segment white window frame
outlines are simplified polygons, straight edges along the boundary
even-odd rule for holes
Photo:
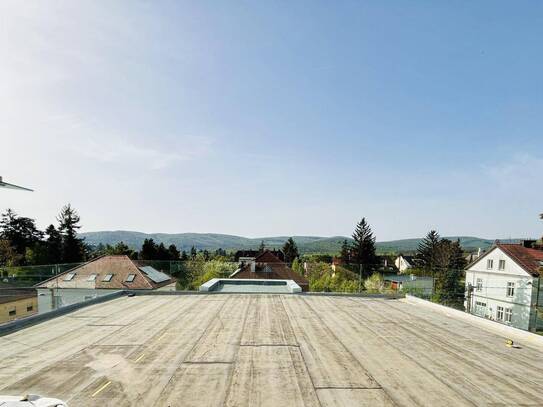
[[[476,281],[476,290],[477,292],[481,292],[482,291],[483,283],[483,279],[481,278],[477,278]]]
[[[493,259],[487,259],[487,270],[492,270],[493,268]]]
[[[485,316],[486,312],[487,304],[483,302],[477,301],[476,300],[475,307],[475,312],[476,314],[481,316]]]
[[[498,270],[503,271],[505,270],[506,262],[507,261],[502,259],[500,260],[499,261],[498,266]]]
[[[497,306],[496,316],[496,320],[500,321],[504,321],[504,307],[502,306]]]
[[[506,294],[506,298],[507,297],[511,298],[514,297],[515,287],[515,282],[507,282]]]
[[[504,321],[508,323],[511,323],[512,321],[512,308],[505,308],[505,312],[504,314],[505,316]]]
[[[115,274],[106,274],[102,280],[102,282],[110,282],[112,279],[114,275]]]
[[[136,277],[136,274],[130,273],[132,274],[128,274],[125,281],[126,282],[130,283],[134,281]]]
[[[64,277],[63,281],[71,281],[75,278],[76,274],[77,273],[67,273]]]

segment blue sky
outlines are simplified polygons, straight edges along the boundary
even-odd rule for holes
[[[0,209],[11,207],[23,215],[34,217],[42,227],[51,222],[63,203],[70,202],[80,211],[85,231],[119,229],[152,232],[212,232],[256,236],[285,235],[349,235],[359,218],[366,215],[379,240],[416,237],[435,227],[444,235],[474,235],[493,238],[540,236],[543,226],[536,216],[543,211],[543,51],[543,3],[536,1],[427,1],[285,2],[269,1],[187,2],[5,1],[0,4],[0,95],[2,155],[0,173],[6,180],[35,187],[36,193],[0,192]]]

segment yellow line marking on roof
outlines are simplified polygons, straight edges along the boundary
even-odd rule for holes
[[[91,395],[91,397],[95,397],[97,395],[107,387],[111,384],[111,381],[109,381],[106,383],[97,390]]]
[[[139,362],[145,355],[144,353],[140,355],[135,361],[135,363]]]

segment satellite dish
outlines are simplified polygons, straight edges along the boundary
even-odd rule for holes
[[[28,188],[23,187],[8,183],[3,181],[2,177],[0,175],[0,188],[6,188],[20,190],[29,191],[33,192],[33,190]]]

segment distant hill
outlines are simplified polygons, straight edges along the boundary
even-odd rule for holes
[[[84,237],[87,243],[92,245],[105,244],[113,245],[121,241],[134,249],[140,249],[143,242],[146,238],[151,238],[158,243],[163,243],[167,246],[174,243],[180,250],[189,250],[192,246],[204,250],[214,250],[220,248],[227,250],[246,249],[256,249],[263,240],[268,247],[281,247],[288,238],[288,236],[253,238],[222,234],[204,233],[181,233],[177,234],[155,233],[151,234],[129,231],[100,231],[82,233],[80,237]],[[293,236],[301,253],[321,253],[334,254],[339,252],[344,239],[351,241],[350,238],[339,236],[329,237],[307,236]],[[422,239],[415,238],[391,241],[377,242],[377,251],[381,253],[396,253],[401,252],[405,253],[414,252]],[[479,248],[486,249],[492,245],[495,239],[484,239],[466,236],[446,237],[452,240],[460,239],[463,249],[473,251]],[[501,240],[505,242],[510,240]]]

